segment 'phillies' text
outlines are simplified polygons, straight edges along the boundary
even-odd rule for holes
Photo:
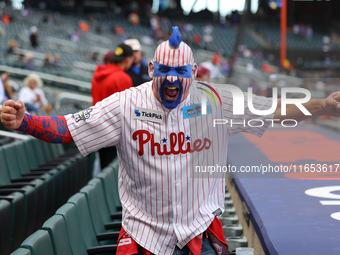
[[[139,130],[134,132],[132,136],[133,140],[138,140],[139,144],[139,150],[138,154],[143,157],[144,153],[144,145],[149,145],[150,147],[151,154],[153,157],[156,153],[161,156],[164,155],[168,155],[172,154],[176,155],[181,153],[182,154],[197,152],[199,152],[204,149],[208,150],[211,145],[211,141],[206,137],[202,139],[197,139],[193,142],[187,141],[184,132],[175,133],[171,133],[169,137],[169,141],[170,149],[167,143],[161,144],[155,141],[154,136],[155,135],[146,130]],[[176,151],[176,145],[178,149]]]

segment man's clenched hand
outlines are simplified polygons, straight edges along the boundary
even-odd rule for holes
[[[340,117],[340,92],[335,92],[330,95],[325,99],[323,108],[324,108],[326,114],[331,116]]]
[[[2,105],[1,112],[1,122],[5,128],[10,129],[15,129],[19,128],[23,120],[25,112],[25,107],[24,103],[20,100],[16,102],[12,100],[7,100],[9,101],[5,101]]]

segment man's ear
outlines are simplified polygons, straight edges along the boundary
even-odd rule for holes
[[[196,63],[195,62],[192,68],[192,77],[195,79],[197,75],[197,70],[198,68]]]
[[[148,71],[150,78],[153,78],[154,69],[154,65],[153,61],[150,61],[148,65]]]

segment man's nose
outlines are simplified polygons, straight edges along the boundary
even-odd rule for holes
[[[166,79],[170,82],[172,83],[176,81],[177,79],[178,81],[178,76],[167,76]]]

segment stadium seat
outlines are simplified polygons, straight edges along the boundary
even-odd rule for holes
[[[66,225],[67,231],[69,238],[69,242],[71,246],[72,253],[75,254],[79,255],[83,255],[87,254],[86,249],[85,243],[83,239],[82,234],[81,224],[88,224],[86,223],[81,223],[79,217],[78,217],[75,205],[70,203],[66,203],[61,207],[57,210],[56,215],[60,215],[64,218]]]
[[[235,216],[224,216],[220,217],[220,221],[222,222],[222,225],[229,224],[238,224],[239,219],[237,215],[233,215]]]
[[[19,192],[14,192],[9,195],[5,196],[0,196],[0,199],[4,199],[11,203],[11,229],[7,229],[6,231],[9,231],[11,236],[11,242],[7,245],[10,245],[11,249],[12,250],[13,250],[19,247],[22,241],[25,237],[25,199],[23,194]]]
[[[111,215],[109,210],[107,204],[105,197],[102,182],[96,178],[89,181],[89,185],[87,185],[79,191],[86,194],[90,207],[90,211],[93,208],[97,208],[99,213],[94,213],[96,214],[91,213],[94,223],[95,227],[98,227],[95,233],[101,233],[105,231],[105,230],[114,229],[119,231],[121,228],[121,222],[115,222],[111,222]],[[102,229],[104,225],[105,229]],[[119,220],[121,221],[121,216]],[[115,212],[118,213],[118,211]]]
[[[35,199],[33,198],[29,201],[35,200],[36,208],[37,214],[35,218],[37,221],[33,220],[34,218],[31,219],[30,224],[35,224],[35,230],[37,225],[39,228],[46,218],[46,215],[49,216],[53,214],[56,209],[54,195],[55,193],[54,188],[55,186],[56,176],[58,172],[56,169],[49,170],[48,173],[40,173],[40,175],[29,175],[22,177],[21,171],[27,172],[28,167],[29,165],[26,160],[27,159],[26,154],[22,151],[23,147],[23,143],[17,143],[13,144],[4,145],[2,151],[0,149],[0,159],[4,151],[4,164],[0,172],[0,175],[5,178],[6,178],[10,177],[11,185],[8,184],[0,187],[0,192],[5,188],[21,187],[21,189],[23,188],[23,185],[29,185],[34,187],[35,195]],[[23,190],[17,190],[13,189],[12,191],[20,191],[27,194],[27,191]],[[18,155],[21,155],[21,159],[18,158]],[[30,206],[35,204],[29,203],[29,207]],[[7,171],[8,175],[7,177],[5,171]],[[21,163],[17,162],[21,160]]]
[[[96,233],[94,227],[93,222],[91,218],[90,212],[87,200],[86,199],[85,194],[81,193],[76,193],[76,194],[69,198],[68,203],[74,204],[76,208],[77,215],[81,223],[82,222],[86,222],[86,224],[81,224],[80,229],[81,227],[81,231],[86,247],[98,246],[97,245],[99,244],[96,238]]]
[[[228,248],[229,252],[235,251],[234,250],[238,247],[247,247],[248,245],[248,241],[246,237],[244,236],[242,237],[230,237],[226,238],[226,240],[228,244]]]
[[[11,204],[9,201],[5,200],[1,199],[3,200],[0,200],[0,226],[1,224],[0,231],[0,254],[8,254],[10,253],[12,249],[11,244]]]
[[[236,212],[235,207],[231,207],[229,208],[225,208],[225,210],[223,214],[222,213],[222,217],[229,216],[234,216]]]
[[[10,254],[11,255],[32,255],[31,251],[29,250],[31,249],[25,248],[21,248],[21,247],[15,250],[15,251]]]
[[[69,236],[67,230],[64,218],[60,215],[54,215],[51,217],[43,224],[42,229],[48,231],[51,238],[54,250],[55,255],[72,255],[72,253]],[[85,225],[87,224],[83,224],[81,225]]]
[[[117,240],[119,235],[119,231],[117,231],[106,233],[96,233],[95,230],[91,216],[87,199],[86,198],[85,194],[81,193],[77,193],[71,197],[68,201],[68,203],[73,203],[76,207],[78,216],[81,222],[88,222],[88,224],[82,224],[81,226],[84,239],[86,246],[87,247],[99,246],[99,241],[108,240],[108,239]],[[112,242],[116,244],[116,241]]]
[[[92,254],[105,253],[109,252],[111,254],[115,254],[116,249],[117,245],[108,245],[92,247],[86,247],[91,243],[85,243],[85,239],[82,232],[82,224],[92,224],[89,222],[80,222],[80,218],[78,216],[77,212],[76,205],[72,203],[66,203],[61,207],[57,210],[56,215],[61,215],[65,221],[71,247],[73,254],[81,255]]]
[[[115,173],[112,167],[110,166],[106,168],[103,171],[97,175],[97,178],[100,179],[102,183],[104,188],[104,192],[106,200],[110,213],[113,214],[117,213],[118,209],[116,208],[121,205],[119,198],[118,190],[118,181],[115,177]],[[117,184],[117,185],[112,185],[112,183],[113,183]]]
[[[32,185],[29,180],[25,183],[23,180],[21,183],[12,183],[12,181],[11,174],[13,177],[13,172],[10,171],[10,169],[12,169],[15,167],[15,162],[12,166],[11,164],[11,167],[9,170],[8,166],[4,150],[3,146],[1,147],[0,148],[0,162],[2,163],[0,171],[0,187],[5,188],[20,188],[26,185]]]
[[[242,236],[243,234],[243,228],[241,224],[226,224],[224,225],[223,226],[224,235],[226,238],[231,237]]]
[[[53,248],[52,242],[50,237],[48,231],[44,230],[38,230],[35,232],[27,238],[25,239],[21,245],[22,248],[26,248],[30,250],[32,254],[37,255],[55,255]]]

